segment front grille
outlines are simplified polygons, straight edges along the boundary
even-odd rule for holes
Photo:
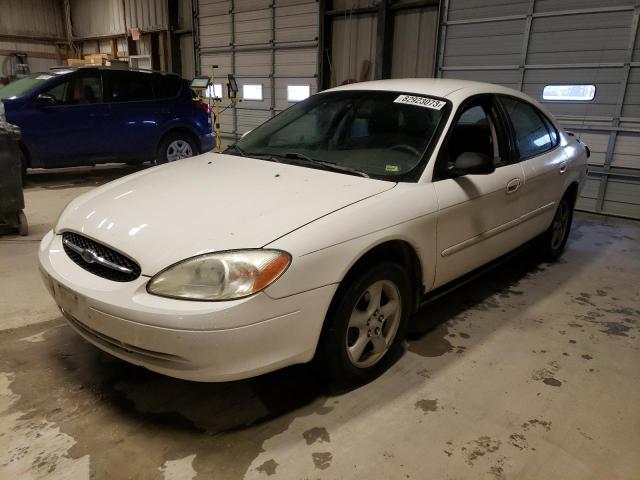
[[[63,232],[63,246],[66,253],[72,261],[84,269],[94,274],[109,280],[121,282],[133,281],[140,276],[141,270],[137,263],[120,253],[95,241],[81,235],[71,232]],[[82,250],[88,255],[82,255]],[[119,269],[126,269],[129,271],[122,271]]]

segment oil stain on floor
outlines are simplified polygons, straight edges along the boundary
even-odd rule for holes
[[[571,242],[562,262],[552,265],[538,264],[529,252],[514,258],[483,277],[426,306],[416,316],[406,352],[390,370],[370,384],[349,391],[331,389],[308,366],[298,366],[245,381],[208,385],[171,379],[116,360],[81,340],[60,318],[0,333],[0,478],[282,479],[513,478],[524,476],[571,479],[630,478],[640,470],[640,432],[632,426],[639,423],[640,385],[634,381],[640,361],[639,326],[640,226],[630,222],[609,223],[577,215]],[[601,421],[592,422],[596,410]]]

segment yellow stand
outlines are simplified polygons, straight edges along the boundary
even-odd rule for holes
[[[215,149],[217,153],[221,153],[221,140],[220,133],[221,135],[220,118],[220,110],[221,98],[216,95],[215,90],[215,70],[217,67],[217,65],[212,65],[211,72],[211,83],[212,87],[213,99],[215,107],[214,119],[215,137],[216,142]]]

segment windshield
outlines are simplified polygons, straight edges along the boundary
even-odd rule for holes
[[[23,96],[27,94],[37,87],[54,77],[54,74],[38,73],[27,76],[14,81],[0,88],[0,99],[11,99]]]
[[[436,133],[445,113],[448,109],[445,101],[423,96],[381,91],[340,91],[315,95],[291,107],[251,132],[238,142],[236,151],[242,155],[274,157],[281,161],[316,167],[329,164],[375,178],[397,181],[416,181],[424,166],[424,154],[435,140]]]

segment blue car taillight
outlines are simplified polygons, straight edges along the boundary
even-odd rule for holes
[[[210,132],[211,131],[212,131],[213,124],[211,116],[211,112],[209,104],[205,102],[199,100],[195,100],[197,101],[194,101],[194,108],[204,110],[207,114],[207,119]]]
[[[210,107],[208,103],[199,100],[195,100],[197,101],[194,101],[194,108],[200,109],[204,110],[208,115],[210,112]]]

